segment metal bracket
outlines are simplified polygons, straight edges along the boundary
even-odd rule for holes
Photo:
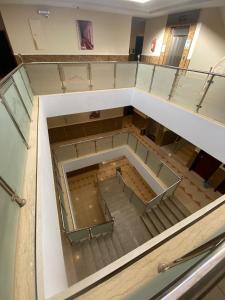
[[[12,194],[12,201],[14,201],[21,207],[23,207],[26,203],[26,199],[18,197],[18,196],[14,194],[13,196]]]

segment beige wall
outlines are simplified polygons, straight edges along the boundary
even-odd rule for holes
[[[208,71],[212,67],[223,57],[225,57],[225,28],[220,9],[217,8],[205,9],[201,11],[199,19],[199,33],[197,32],[198,37],[192,54],[190,63],[189,67]]]
[[[145,31],[144,38],[143,52],[142,53],[143,55],[152,56],[160,56],[161,48],[162,50],[163,38],[164,34],[167,20],[167,16],[161,16],[163,17],[159,17],[151,19],[146,21]],[[150,50],[152,38],[156,38],[157,40],[155,51],[153,52]]]
[[[14,53],[27,54],[71,54],[108,55],[127,55],[129,52],[129,48],[131,25],[131,18],[130,16],[107,13],[88,11],[66,8],[58,8],[50,7],[50,16],[47,18],[38,15],[37,12],[40,7],[35,6],[13,5],[1,5],[0,8],[3,18],[11,43]],[[89,20],[93,22],[94,46],[95,46],[94,50],[80,50],[79,47],[75,21],[80,19],[83,20]],[[41,24],[44,41],[44,50],[36,50],[33,41],[29,24],[29,19],[41,20]]]

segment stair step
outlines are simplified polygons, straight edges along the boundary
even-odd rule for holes
[[[141,218],[149,231],[152,237],[153,237],[159,234],[159,233],[152,222],[149,218],[147,214],[143,214],[141,217]]]
[[[95,273],[97,271],[97,267],[96,267],[93,254],[91,250],[90,243],[90,241],[88,240],[81,243],[81,249],[83,254],[85,265],[86,272],[86,276],[90,276],[88,275]]]
[[[160,208],[161,210],[165,216],[169,219],[172,225],[175,225],[178,221],[176,217],[175,217],[173,213],[171,213],[171,212],[164,203],[165,202],[161,202],[158,206],[159,210]]]
[[[164,200],[165,205],[167,205],[167,206],[177,218],[179,222],[180,221],[183,220],[185,218],[178,208],[176,207],[172,201],[169,198]]]
[[[161,221],[161,223],[163,223],[165,229],[167,229],[171,227],[172,225],[172,224],[168,219],[163,213],[160,209],[158,205],[157,207],[153,208],[153,210],[157,216]]]
[[[122,246],[120,241],[118,237],[118,235],[115,231],[115,229],[112,235],[112,242],[116,250],[118,257],[118,258],[124,255],[125,254]]]
[[[101,236],[102,237],[98,237],[98,239],[97,239],[101,254],[102,255],[102,259],[105,265],[107,265],[111,263],[111,261],[112,261],[110,256],[106,245],[105,242],[104,238]]]
[[[159,233],[163,232],[165,229],[161,222],[154,213],[154,211],[150,210],[151,211],[147,212],[147,214],[151,220],[154,225],[156,229]]]
[[[104,238],[106,245],[107,248],[110,255],[112,261],[114,261],[118,259],[118,256],[114,246],[112,242],[112,240],[111,235],[107,235],[109,236],[105,236]]]
[[[78,281],[81,280],[87,276],[86,272],[86,268],[84,259],[83,254],[81,250],[82,247],[81,247],[80,243],[76,243],[73,247],[74,266]]]
[[[97,238],[93,238],[91,241],[91,246],[93,254],[94,257],[97,270],[98,270],[104,267],[105,265],[104,260],[103,262],[101,251],[100,251],[98,243]]]
[[[180,211],[181,211],[184,216],[185,217],[189,216],[191,214],[185,206],[184,208],[184,205],[175,197],[171,198],[172,202],[173,200],[174,206],[175,204]]]

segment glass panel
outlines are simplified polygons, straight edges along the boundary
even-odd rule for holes
[[[150,201],[148,203],[146,207],[146,210],[150,209],[154,207],[159,204],[164,197],[164,193],[163,193],[159,195],[154,198]]]
[[[134,87],[135,83],[135,79],[137,63],[117,63],[116,70],[116,88],[123,88],[130,87]]]
[[[128,133],[119,133],[121,134],[117,134],[113,136],[113,146],[116,147],[127,144],[128,137]]]
[[[198,73],[188,72],[181,72],[179,76],[178,83],[175,89],[171,99],[172,102],[192,110],[196,111],[196,106],[200,101],[204,85],[207,79],[207,75]]]
[[[163,165],[160,171],[158,176],[163,183],[168,187],[169,187],[178,181],[178,177],[165,165]]]
[[[145,162],[147,157],[147,153],[148,151],[146,147],[140,142],[138,142],[136,154]]]
[[[138,69],[138,73],[137,78],[136,87],[140,89],[148,92],[149,90],[152,77],[153,71],[154,66],[146,64],[139,64]]]
[[[107,233],[111,233],[113,230],[113,222],[107,222],[109,223],[100,224],[95,226],[91,228],[91,232],[92,236],[96,236]]]
[[[24,168],[26,160],[27,153],[27,149],[22,139],[14,125],[5,108],[1,103],[0,106],[0,122],[5,126],[0,126],[0,147],[1,151],[0,160],[0,176],[21,196],[24,174]]]
[[[23,80],[26,87],[31,101],[33,101],[33,94],[30,84],[30,82],[25,69],[23,68],[25,67],[21,67],[20,70],[21,75]]]
[[[167,190],[165,196],[164,194],[164,198],[167,197],[168,197],[172,196],[175,191],[177,187],[178,183],[174,185],[173,185],[169,188]]]
[[[162,98],[167,100],[169,96],[172,86],[175,76],[176,71],[177,70],[168,68],[157,66],[155,70],[154,78],[153,81],[152,88],[150,93],[157,96],[162,97]]]
[[[66,88],[66,92],[81,91],[90,89],[90,82],[89,77],[88,64],[60,64],[61,70],[62,70],[64,85]]]
[[[151,171],[157,175],[159,170],[162,163],[159,159],[153,152],[149,151],[149,156],[148,154],[147,162],[146,162],[148,166],[151,170]]]
[[[217,77],[215,76],[213,80],[213,82],[210,87],[202,104],[202,108],[199,111],[199,113],[214,119],[220,122],[225,123],[225,78],[221,77]]]
[[[91,66],[92,83],[93,87],[94,90],[99,89],[109,89],[114,88],[114,64],[112,63],[92,63]]]
[[[85,142],[84,142],[76,144],[77,150],[77,155],[80,156],[88,155],[89,154],[94,153],[96,152],[95,147],[95,142],[93,141],[87,141]]]
[[[75,145],[64,145],[66,146],[62,146],[55,151],[57,158],[58,161],[62,161],[72,159],[76,157],[77,155],[75,149]]]
[[[89,231],[89,229],[79,229],[81,230],[70,232],[69,235],[69,239],[73,242],[78,242],[83,240],[88,239],[90,238]]]
[[[26,65],[26,69],[31,82],[32,88],[35,94],[38,95],[47,94],[62,93],[62,86],[59,74],[58,65],[56,64],[33,64],[31,65]]]
[[[128,143],[128,144],[135,153],[137,145],[138,140],[137,139],[133,134],[129,134]]]
[[[15,270],[14,272],[16,249],[17,231],[19,212],[20,209],[16,202],[12,201],[10,196],[6,193],[4,189],[0,185],[0,246],[0,299],[13,299],[14,289],[14,284]]]
[[[125,186],[124,191],[124,192],[128,198],[129,200],[133,192],[128,186]]]
[[[134,193],[133,192],[131,199],[130,197],[130,202],[133,203],[133,204],[139,212],[139,213],[143,213],[144,212],[146,207],[145,205],[139,197]]]
[[[24,136],[28,141],[28,138],[30,122],[29,118],[22,103],[19,95],[14,84],[11,84],[3,93],[3,95],[7,104],[12,114]],[[6,89],[5,88],[4,86],[2,90]]]
[[[13,78],[18,89],[24,104],[26,108],[29,113],[29,115],[31,115],[32,109],[32,103],[29,95],[23,80],[20,72],[18,70],[17,72],[13,74]]]
[[[106,137],[98,140],[96,140],[96,143],[97,151],[103,151],[107,149],[111,149],[113,147],[112,142],[112,137]]]

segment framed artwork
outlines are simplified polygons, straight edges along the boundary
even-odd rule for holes
[[[77,25],[78,35],[80,47],[81,50],[92,50],[94,49],[93,36],[93,30],[92,23],[91,21],[81,20],[77,20]]]

